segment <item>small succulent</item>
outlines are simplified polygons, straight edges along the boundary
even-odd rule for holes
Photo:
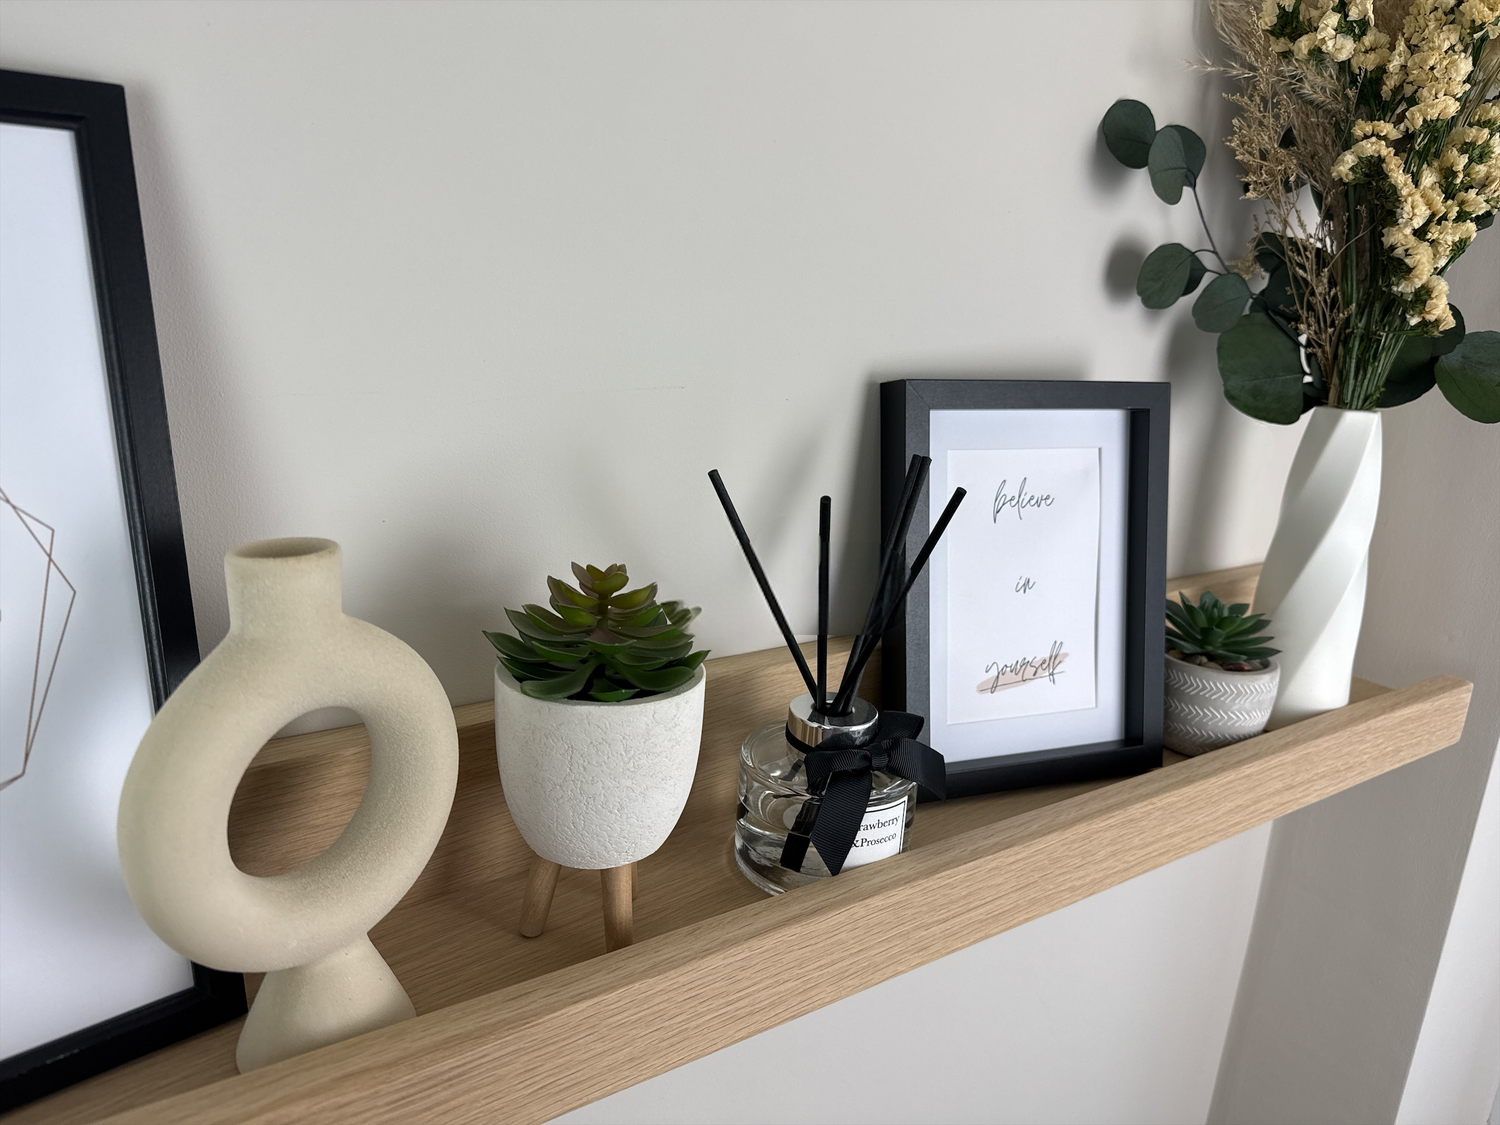
[[[524,694],[543,700],[573,699],[613,702],[670,691],[688,682],[707,655],[707,650],[693,651],[693,637],[685,628],[700,611],[676,601],[656,602],[656,583],[626,591],[629,580],[624,563],[603,568],[571,564],[577,587],[549,575],[550,609],[532,603],[506,613],[518,635],[484,631]]]
[[[1260,614],[1246,615],[1250,605],[1242,603],[1227,606],[1211,592],[1203,592],[1196,606],[1179,592],[1180,603],[1167,600],[1167,649],[1179,651],[1185,658],[1202,657],[1196,663],[1212,662],[1235,671],[1254,670],[1256,662],[1277,654],[1280,650],[1264,646],[1274,637],[1261,634],[1271,622]]]

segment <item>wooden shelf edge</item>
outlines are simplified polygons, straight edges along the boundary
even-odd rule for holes
[[[1226,748],[963,833],[792,894],[743,907],[624,949],[242,1076],[221,1081],[109,1118],[118,1123],[343,1121],[544,1121],[1028,921],[1452,744],[1462,732],[1472,685],[1452,677],[1436,677]],[[469,725],[488,720],[481,703],[460,709]]]

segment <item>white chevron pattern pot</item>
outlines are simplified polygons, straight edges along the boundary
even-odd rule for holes
[[[1263,731],[1276,696],[1280,668],[1274,659],[1264,671],[1232,672],[1201,666],[1166,656],[1164,677],[1165,703],[1163,742],[1169,750],[1192,756],[1251,737]]]
[[[1362,619],[1366,588],[1368,555],[1379,499],[1381,471],[1381,420],[1378,412],[1319,407],[1313,409],[1286,483],[1277,527],[1261,573],[1252,609],[1271,618],[1272,644],[1280,650],[1281,675],[1279,692],[1268,723],[1270,730],[1347,704],[1354,656]]]

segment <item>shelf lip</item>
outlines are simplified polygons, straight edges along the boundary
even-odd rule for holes
[[[178,1122],[405,1121],[428,1116],[446,1121],[543,1121],[809,1012],[1455,743],[1462,733],[1472,686],[1456,677],[1438,676],[1240,743],[970,830],[793,893],[744,906],[637,944],[255,1072],[208,1085],[110,1117],[108,1121],[160,1125]]]

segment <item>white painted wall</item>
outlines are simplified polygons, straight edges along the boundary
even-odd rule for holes
[[[319,533],[344,544],[347,607],[415,645],[459,703],[486,697],[492,661],[481,634],[571,560],[618,560],[704,607],[700,635],[720,655],[772,646],[778,637],[704,475],[722,469],[798,632],[814,631],[817,495],[834,495],[836,627],[852,631],[872,577],[878,501],[875,385],[882,377],[959,372],[1175,381],[1171,562],[1174,574],[1254,561],[1268,541],[1296,434],[1240,417],[1221,399],[1208,338],[1186,316],[1145,311],[1133,295],[1134,261],[1161,240],[1195,237],[1192,213],[1156,201],[1144,174],[1122,170],[1096,145],[1096,121],[1118,95],[1142,96],[1166,119],[1206,129],[1227,109],[1182,61],[1201,52],[1192,4],[875,4],[53,3],[5,0],[0,58],[8,67],[123,82],[128,92],[201,641],[210,648],[228,628],[220,559],[237,542],[270,535]],[[1217,147],[1210,211],[1239,213],[1227,155]]]
[[[0,2],[0,64],[127,86],[201,641],[206,651],[228,627],[219,558],[239,541],[271,535],[328,534],[346,547],[346,608],[407,639],[432,663],[456,703],[485,697],[491,661],[479,632],[571,559],[618,560],[705,608],[700,636],[720,654],[772,646],[776,635],[703,477],[716,465],[732,487],[798,631],[812,631],[815,497],[826,490],[836,499],[836,626],[851,630],[871,573],[876,497],[875,384],[883,377],[956,373],[1173,381],[1170,568],[1182,574],[1261,558],[1298,433],[1245,420],[1222,401],[1211,346],[1186,315],[1143,311],[1131,291],[1136,261],[1160,240],[1197,238],[1187,209],[1169,210],[1099,151],[1094,126],[1116,96],[1142,97],[1166,120],[1222,136],[1228,116],[1211,83],[1182,64],[1209,47],[1202,8],[1190,3],[838,4],[64,3]],[[733,1119],[742,1103],[787,1120],[881,1117],[887,1103],[932,1119],[1202,1121],[1248,934],[1265,833],[1251,833],[584,1111]],[[745,1068],[793,1065],[807,1027],[862,1032],[884,996],[936,1065],[954,1059],[927,1090],[888,1091],[889,1057],[858,1055],[819,1101],[800,1076],[774,1078]],[[1212,144],[1206,204],[1221,233],[1245,222],[1226,152]]]

